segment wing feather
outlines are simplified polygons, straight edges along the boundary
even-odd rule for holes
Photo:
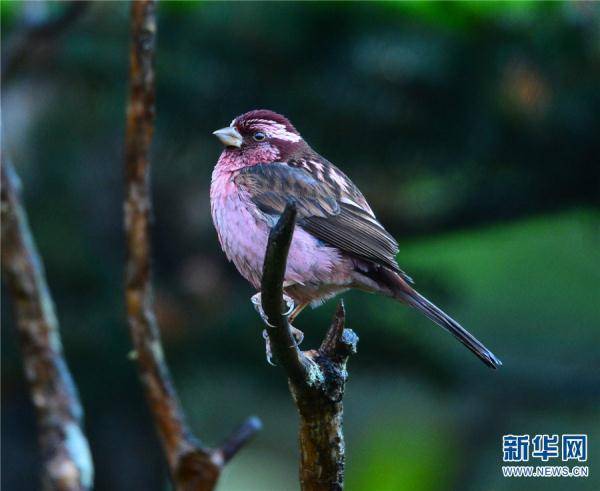
[[[370,261],[400,273],[395,257],[398,252],[398,244],[394,239],[375,218],[370,209],[366,210],[362,208],[352,199],[344,196],[342,192],[326,182],[319,182],[306,170],[281,163],[255,165],[242,169],[234,179],[236,184],[247,192],[260,211],[272,218],[282,213],[287,203],[292,200],[297,206],[297,224],[322,241],[356,257]]]

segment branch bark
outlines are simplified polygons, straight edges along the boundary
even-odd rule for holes
[[[88,443],[82,428],[83,413],[75,385],[64,358],[58,322],[49,289],[46,282],[44,268],[33,239],[20,195],[20,184],[12,165],[3,156],[1,166],[2,272],[13,301],[22,351],[25,374],[36,413],[43,466],[43,485],[45,489],[61,491],[79,491],[91,489],[93,480],[93,466]]]
[[[173,483],[178,491],[206,491],[214,489],[223,467],[247,441],[253,437],[260,428],[261,422],[255,417],[248,418],[219,448],[213,449],[204,446],[191,432],[175,390],[164,356],[154,309],[151,279],[150,254],[150,228],[151,206],[150,183],[150,152],[155,116],[154,60],[156,31],[155,2],[151,0],[133,1],[131,6],[132,38],[130,61],[130,91],[128,103],[125,148],[125,176],[126,194],[124,207],[127,256],[125,280],[126,309],[140,377],[166,457]]]
[[[352,330],[344,328],[345,314],[343,303],[339,304],[332,323],[319,349],[304,351],[299,350],[293,338],[287,318],[283,313],[283,284],[287,258],[294,230],[296,213],[295,206],[290,203],[270,233],[264,262],[262,284],[262,306],[270,324],[267,328],[273,352],[287,374],[290,391],[299,413],[300,481],[302,491],[330,491],[343,489],[344,482],[345,448],[343,432],[343,397],[347,375],[346,366],[348,357],[356,352],[358,337]]]

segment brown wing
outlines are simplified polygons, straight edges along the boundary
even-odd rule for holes
[[[306,171],[318,181],[328,184],[331,190],[338,199],[344,199],[356,205],[375,218],[375,216],[367,201],[361,192],[344,173],[333,164],[323,157],[314,152],[311,148],[285,162],[288,165],[295,168],[300,168]]]
[[[294,168],[282,163],[256,165],[242,169],[234,179],[236,184],[247,192],[260,211],[269,217],[272,222],[282,213],[288,201],[295,202],[297,209],[297,224],[320,240],[345,252],[356,257],[379,264],[402,274],[395,259],[399,246],[395,240],[374,217],[369,210],[362,209],[351,198],[345,199],[343,193],[333,188],[329,183],[317,181],[311,174],[301,168]]]

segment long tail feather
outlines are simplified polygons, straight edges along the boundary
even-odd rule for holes
[[[495,369],[502,365],[502,362],[487,348],[457,322],[435,305],[412,288],[407,286],[396,294],[397,299],[417,309],[440,326],[449,332],[477,356],[484,363],[491,368]]]
[[[391,297],[420,311],[430,319],[449,332],[479,358],[485,364],[495,370],[503,364],[495,355],[456,321],[411,287],[409,283],[410,279],[402,274],[377,265],[366,271],[362,270],[358,273],[364,278],[365,276],[371,280],[370,284],[364,283],[364,289],[368,291],[376,291]],[[378,287],[373,288],[373,281]]]

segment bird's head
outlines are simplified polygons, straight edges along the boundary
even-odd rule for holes
[[[264,163],[281,161],[301,149],[306,145],[301,136],[287,118],[270,110],[253,110],[235,118],[229,126],[218,130],[212,133],[226,146],[220,160],[236,162],[236,167],[242,167]]]

